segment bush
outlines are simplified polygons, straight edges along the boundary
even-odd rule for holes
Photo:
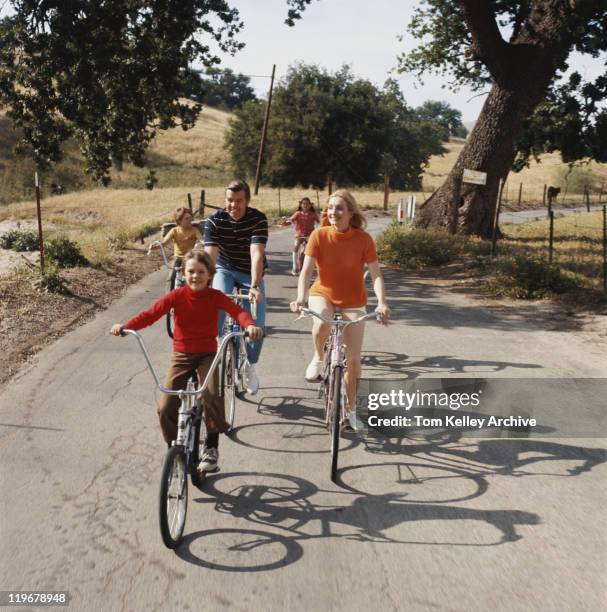
[[[82,255],[79,245],[75,242],[70,240],[65,236],[58,236],[48,242],[45,248],[45,253],[51,261],[55,263],[60,268],[79,266],[83,266],[88,264],[88,260]]]
[[[59,275],[56,269],[49,269],[42,275],[38,276],[32,280],[31,284],[34,289],[40,292],[65,294],[70,293],[64,284],[64,280]]]
[[[587,168],[582,168],[577,165],[572,167],[563,167],[558,169],[556,173],[557,184],[561,187],[561,196],[566,192],[574,194],[583,194],[586,186],[591,191],[597,187],[597,177],[591,169]]]
[[[2,235],[0,238],[0,246],[4,249],[11,249],[18,252],[27,251],[34,251],[39,250],[39,244],[38,235],[36,232],[29,230],[10,230]]]
[[[112,251],[125,250],[128,246],[130,241],[129,236],[123,232],[115,235],[111,235],[107,237],[107,241],[108,249]]]
[[[572,275],[554,264],[550,264],[543,259],[526,255],[505,255],[488,262],[493,274],[486,284],[487,289],[494,295],[498,297],[507,297],[523,299],[536,299],[573,290],[580,285]]]
[[[465,242],[462,238],[445,233],[422,229],[412,229],[393,224],[384,231],[377,239],[377,247],[379,258],[383,263],[418,269],[423,267],[444,265],[454,260],[463,249]]]

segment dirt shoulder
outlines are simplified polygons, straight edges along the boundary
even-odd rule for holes
[[[133,248],[116,254],[110,268],[103,269],[80,267],[60,271],[68,291],[65,295],[54,293],[40,293],[33,290],[24,276],[10,275],[0,277],[0,387],[12,378],[35,354],[61,336],[95,316],[97,312],[105,309],[131,285],[160,267],[157,259],[147,257],[145,248]]]

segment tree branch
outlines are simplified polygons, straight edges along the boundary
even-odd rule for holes
[[[506,69],[508,50],[509,45],[502,37],[497,24],[492,3],[482,0],[458,0],[463,10],[465,21],[472,38],[472,45],[468,57],[474,60],[481,61],[487,68],[494,79],[498,80]]]

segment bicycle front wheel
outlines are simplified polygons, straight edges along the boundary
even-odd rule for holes
[[[342,407],[342,367],[336,366],[333,372],[332,383],[330,389],[330,395],[329,417],[331,440],[331,480],[336,483],[337,473],[339,448],[340,426]]]
[[[167,453],[162,470],[159,500],[159,520],[162,539],[165,545],[171,549],[176,548],[181,540],[185,526],[188,496],[187,472],[185,450],[180,446],[172,446]]]
[[[236,400],[236,350],[233,340],[227,344],[223,357],[221,375],[221,391],[224,401],[226,413],[226,420],[230,430],[234,427]]]

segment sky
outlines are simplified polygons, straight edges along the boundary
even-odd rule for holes
[[[349,64],[354,75],[371,81],[380,87],[389,75],[397,79],[407,103],[414,108],[429,100],[445,101],[461,112],[464,122],[476,121],[488,92],[478,93],[463,87],[457,94],[443,87],[445,80],[439,76],[424,77],[424,86],[420,85],[414,76],[395,74],[398,55],[417,46],[418,41],[407,34],[407,26],[419,2],[415,0],[313,0],[294,27],[284,24],[288,9],[285,0],[228,0],[230,5],[238,9],[245,24],[238,38],[247,45],[233,57],[227,56],[222,57],[222,66],[247,75],[266,75],[266,78],[252,78],[251,83],[260,97],[267,97],[272,67],[275,63],[277,78],[284,76],[289,65],[299,61],[318,65],[336,72],[344,63]],[[604,63],[577,55],[571,57],[571,65],[588,77],[593,77],[605,71]],[[401,42],[399,36],[405,36]]]
[[[407,103],[413,107],[421,106],[426,100],[442,100],[460,111],[464,122],[471,122],[477,119],[488,92],[476,93],[464,88],[455,93],[443,87],[444,79],[435,75],[424,77],[424,85],[420,85],[414,76],[397,74],[398,55],[415,47],[418,41],[408,35],[406,29],[416,6],[421,3],[417,0],[313,0],[294,27],[284,24],[288,8],[285,0],[228,0],[229,5],[238,9],[245,25],[238,38],[247,46],[234,56],[220,54],[222,66],[252,77],[251,83],[259,97],[267,97],[272,67],[276,63],[276,75],[278,79],[284,76],[289,66],[299,61],[318,65],[334,72],[347,63],[356,77],[366,78],[380,87],[389,76],[397,79]],[[594,60],[585,56],[571,55],[570,64],[588,78],[592,78],[605,71],[604,61]],[[0,0],[0,16],[7,14],[11,5],[5,0]]]

